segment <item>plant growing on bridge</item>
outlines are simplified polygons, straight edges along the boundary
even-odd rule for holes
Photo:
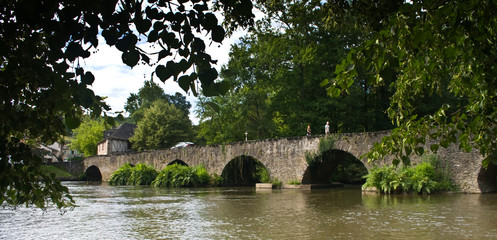
[[[301,181],[300,181],[296,179],[294,180],[292,180],[288,182],[288,184],[293,185],[301,185]]]
[[[322,162],[323,156],[324,158],[328,151],[333,149],[336,142],[339,136],[336,134],[331,134],[331,135],[320,138],[319,141],[318,149],[317,153],[313,153],[307,152],[305,154],[306,161],[311,168],[316,167],[321,160]]]

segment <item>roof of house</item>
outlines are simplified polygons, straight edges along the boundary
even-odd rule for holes
[[[104,138],[102,141],[109,139],[126,140],[133,136],[135,127],[137,126],[135,124],[127,123],[123,123],[117,127],[104,131]]]

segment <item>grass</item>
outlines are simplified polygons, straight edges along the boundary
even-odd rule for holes
[[[62,177],[72,177],[73,175],[66,171],[62,169],[55,166],[43,165],[41,167],[42,171],[43,171],[49,174],[55,174],[56,179],[57,178]]]

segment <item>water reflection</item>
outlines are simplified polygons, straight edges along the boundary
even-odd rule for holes
[[[63,215],[54,209],[43,213],[38,210],[20,208],[14,211],[7,209],[0,210],[0,239],[195,239],[400,239],[438,239],[443,238],[466,239],[496,239],[495,221],[497,214],[497,194],[471,195],[464,194],[420,195],[383,195],[362,193],[359,188],[322,189],[309,191],[293,190],[277,190],[257,191],[251,187],[223,188],[166,189],[148,187],[116,187],[103,184],[67,183],[79,207]]]

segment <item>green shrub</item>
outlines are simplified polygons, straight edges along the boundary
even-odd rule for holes
[[[157,177],[152,183],[153,186],[158,187],[189,187],[198,185],[202,184],[205,180],[205,175],[201,169],[200,171],[203,179],[197,175],[197,169],[182,165],[177,164],[173,164],[168,166],[161,171]]]
[[[393,166],[386,166],[379,168],[380,167],[375,167],[371,170],[369,174],[366,175],[366,183],[362,186],[366,188],[371,187],[375,187],[380,191],[386,193],[390,193],[396,191],[399,186],[401,185],[399,176],[395,170]]]
[[[259,182],[264,183],[270,183],[271,181],[269,171],[261,164],[257,164],[255,168],[256,168],[254,174],[253,178],[258,180]]]
[[[289,181],[288,184],[293,185],[301,185],[301,182],[298,180],[291,180],[293,181]]]
[[[419,164],[413,167],[412,166],[408,166],[401,168],[395,168],[392,166],[375,167],[365,176],[366,182],[363,186],[364,188],[373,187],[377,188],[381,192],[385,193],[402,192],[413,192],[425,194],[428,194],[434,191],[449,191],[454,189],[447,170],[441,170],[436,167],[440,165],[436,158],[431,157],[427,160],[424,160]]]
[[[158,174],[156,170],[151,166],[144,164],[139,164],[132,168],[132,169],[130,177],[128,179],[127,184],[130,185],[150,185],[156,178]]]
[[[338,136],[334,135],[330,135],[322,138],[320,138],[318,149],[319,154],[323,154],[325,152],[334,148],[334,145],[336,141],[338,138]]]
[[[195,173],[198,177],[198,184],[201,185],[207,185],[211,182],[210,181],[211,178],[204,165],[200,165],[193,168],[195,169]]]
[[[411,179],[412,181],[413,186],[412,187],[415,192],[420,193],[430,193],[432,189],[434,189],[436,185],[436,182],[434,181],[435,171],[433,166],[428,162],[422,162],[422,163],[414,167],[414,174]]]
[[[313,167],[317,166],[318,162],[319,162],[319,158],[314,154],[307,152],[305,152],[305,158],[308,165],[308,166],[312,168]]]
[[[209,184],[212,186],[218,186],[222,185],[223,181],[223,178],[215,173],[211,176]]]
[[[127,185],[127,184],[132,172],[132,166],[128,163],[127,163],[122,166],[116,171],[112,174],[109,180],[109,184],[112,185]]]
[[[281,188],[282,186],[282,182],[276,178],[272,181],[270,182],[273,184],[273,188]]]

